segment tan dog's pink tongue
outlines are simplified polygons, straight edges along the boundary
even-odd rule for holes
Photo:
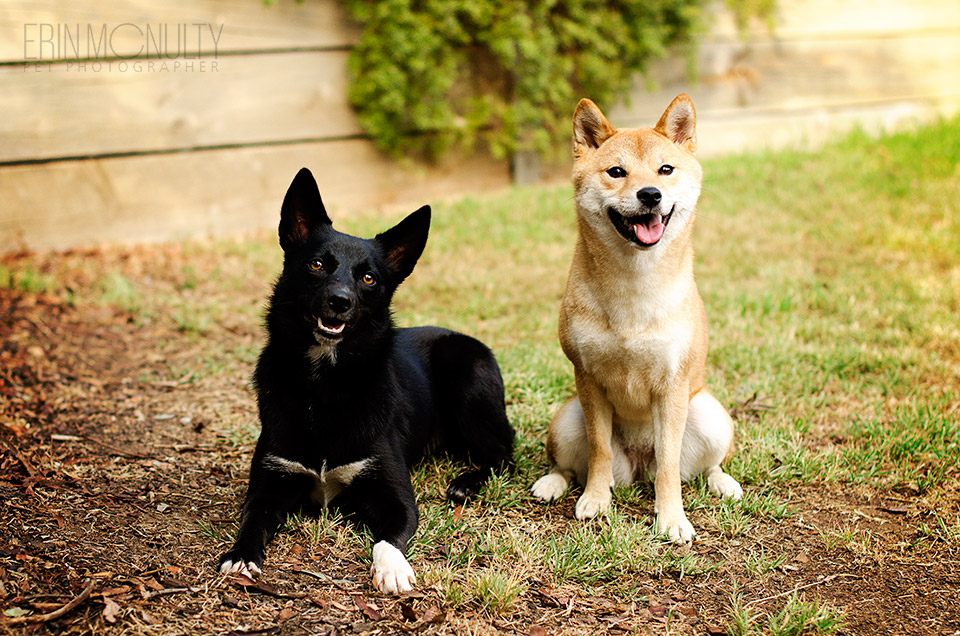
[[[662,217],[658,214],[651,214],[649,215],[644,215],[642,223],[633,224],[632,228],[637,238],[641,243],[649,245],[655,243],[660,240],[665,230],[665,226],[662,221]]]

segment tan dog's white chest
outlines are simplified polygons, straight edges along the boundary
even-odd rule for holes
[[[666,284],[661,284],[649,273],[644,277],[647,282],[617,289],[596,290],[585,285],[577,290],[580,301],[576,307],[564,306],[562,320],[566,323],[562,340],[568,355],[572,353],[582,371],[590,375],[606,388],[607,396],[621,418],[636,419],[648,408],[651,393],[662,393],[684,369],[697,326],[692,320],[690,308],[697,293],[692,278],[680,276]]]
[[[610,328],[596,330],[594,321],[574,318],[570,321],[570,346],[574,348],[582,370],[596,380],[604,389],[620,421],[649,420],[650,397],[655,393],[661,393],[674,382],[682,371],[690,351],[691,341],[691,326],[687,320],[667,321],[641,329],[617,330]]]

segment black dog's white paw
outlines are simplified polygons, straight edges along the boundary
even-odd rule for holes
[[[253,558],[248,558],[241,554],[241,550],[233,549],[223,555],[220,559],[217,566],[217,571],[223,574],[242,574],[247,576],[252,579],[261,574],[261,566],[262,560],[259,561]]]
[[[411,591],[416,584],[416,577],[411,567],[402,553],[393,545],[385,541],[380,541],[373,546],[373,563],[371,571],[375,588],[382,593],[394,595]]]
[[[261,569],[252,561],[242,561],[234,562],[230,560],[226,560],[219,565],[219,572],[223,574],[230,574],[235,573],[245,575],[252,579],[261,574]]]

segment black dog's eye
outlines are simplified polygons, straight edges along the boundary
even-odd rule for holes
[[[627,173],[623,168],[618,166],[615,166],[610,168],[606,171],[608,175],[612,177],[617,179],[625,177]]]
[[[665,164],[660,167],[658,171],[660,175],[669,175],[673,173],[674,167],[668,164]]]
[[[323,268],[323,263],[321,259],[316,258],[309,261],[309,268],[314,271],[321,271]]]
[[[364,274],[361,279],[364,284],[368,286],[372,286],[376,283],[376,279],[373,274],[368,272],[368,273]]]

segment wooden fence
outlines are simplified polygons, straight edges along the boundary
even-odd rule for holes
[[[359,31],[335,0],[280,0],[270,7],[258,0],[147,1],[27,0],[0,9],[0,252],[228,234],[275,225],[284,188],[301,165],[312,168],[333,214],[367,207],[399,211],[463,192],[489,190],[510,184],[509,163],[482,156],[452,159],[433,168],[396,162],[382,156],[364,136],[347,101],[347,55]],[[630,103],[605,106],[615,125],[650,125],[677,92],[690,92],[698,108],[701,155],[801,143],[813,146],[854,125],[886,130],[960,111],[960,1],[932,0],[898,3],[875,0],[782,0],[773,34],[760,27],[743,41],[722,9],[699,52],[700,81],[691,84],[682,59],[665,60],[653,69],[656,91],[640,81]],[[566,178],[563,167],[545,178]]]

